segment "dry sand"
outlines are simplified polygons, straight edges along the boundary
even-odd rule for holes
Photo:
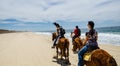
[[[18,33],[12,33],[0,34],[0,66],[64,66],[64,65],[57,63],[55,59],[53,59],[53,56],[57,55],[55,53],[55,49],[51,49],[52,44],[51,37],[52,36],[42,35],[42,34],[40,35],[29,32],[22,32]],[[100,45],[101,48],[109,52],[116,60],[118,64],[118,66],[120,66],[120,46],[104,45]],[[73,54],[72,50],[71,50],[72,45],[70,45],[70,58],[71,66],[77,66],[78,59],[77,58],[77,54]]]

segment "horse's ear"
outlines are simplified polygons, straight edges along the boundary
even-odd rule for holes
[[[54,33],[56,32],[52,33],[52,35],[56,34]]]
[[[110,58],[109,59],[109,64],[112,66],[117,66],[117,64],[114,58],[112,57]]]
[[[113,62],[113,58],[110,58],[109,61],[109,63],[112,63]]]
[[[54,34],[56,32],[51,33]]]

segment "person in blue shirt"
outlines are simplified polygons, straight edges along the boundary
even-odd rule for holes
[[[81,49],[80,51],[79,49],[78,56],[78,66],[83,66],[83,56],[88,50],[90,48],[96,50],[94,49],[98,49],[98,42],[97,44],[98,34],[97,32],[94,28],[94,22],[92,21],[88,21],[88,27],[89,31],[87,33],[86,31],[86,36],[84,44],[86,45],[82,48]]]

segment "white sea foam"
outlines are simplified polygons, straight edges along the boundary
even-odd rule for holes
[[[41,34],[48,35],[52,35],[52,33],[48,32],[35,32],[35,34]]]
[[[115,34],[105,33],[99,33],[99,35],[98,42],[102,44],[111,44],[120,46],[120,35],[119,34]]]
[[[99,33],[98,36],[98,43],[101,44],[111,44],[115,45],[120,46],[120,34],[116,34],[108,33]],[[42,34],[49,35],[49,36],[53,34],[49,32],[36,32],[36,34]],[[69,35],[72,33],[66,33],[65,36],[70,40],[71,40],[71,36]],[[81,38],[84,38],[85,36],[85,34],[83,32],[81,35]]]

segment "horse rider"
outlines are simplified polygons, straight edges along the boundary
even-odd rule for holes
[[[81,36],[81,31],[77,25],[76,28],[75,27],[73,34],[74,32],[74,36],[72,38],[72,43],[75,39],[76,38],[78,37]]]
[[[99,48],[98,45],[97,41],[98,37],[98,33],[97,32],[94,28],[94,22],[92,21],[88,21],[88,26],[89,32],[86,32],[85,44],[86,44],[80,51],[79,49],[78,56],[78,66],[83,66],[83,58],[84,52],[85,54],[88,50],[89,49],[93,49],[94,50]]]
[[[54,40],[52,48],[55,48],[56,44],[57,44],[59,39],[63,37],[64,37],[65,31],[65,29],[61,28],[63,27],[58,24],[59,23],[54,22],[56,23],[52,23],[56,26],[57,32],[57,38]]]

